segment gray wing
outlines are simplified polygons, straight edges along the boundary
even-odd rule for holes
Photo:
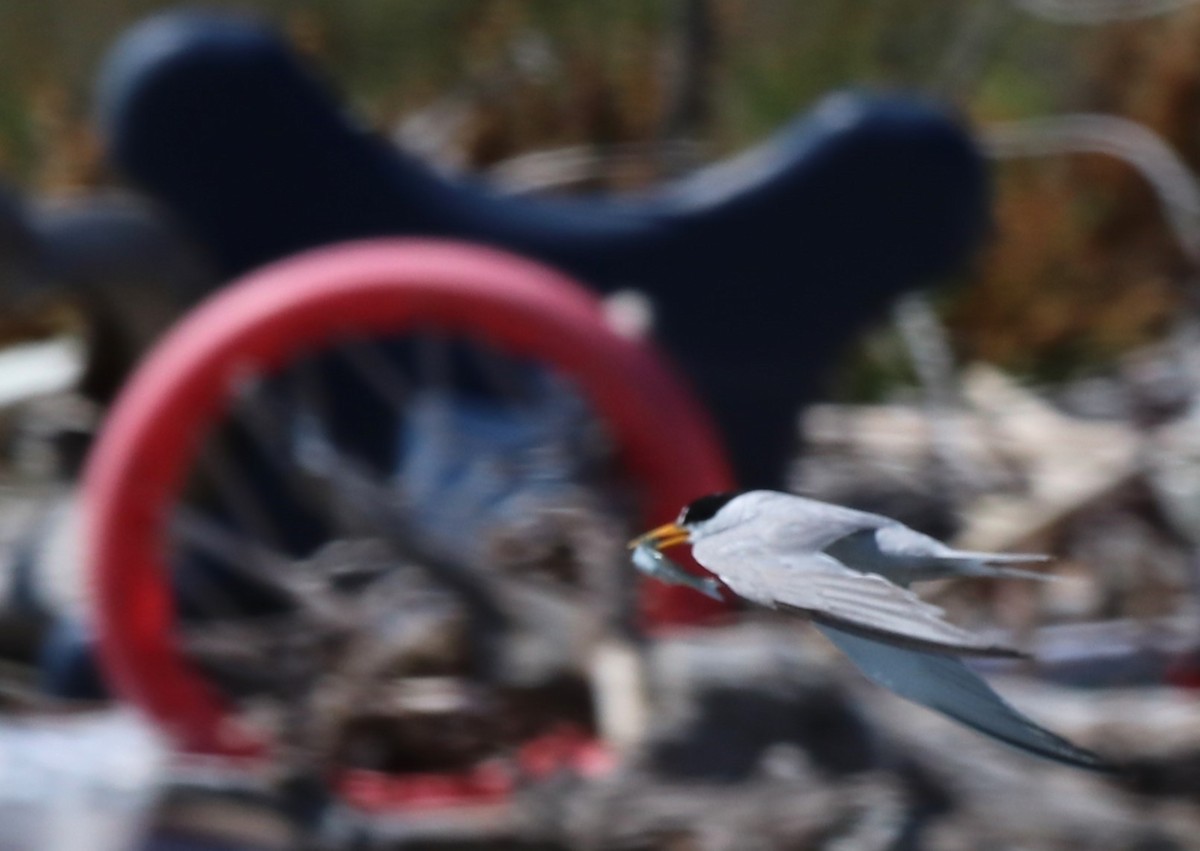
[[[818,624],[818,628],[859,667],[868,679],[912,701],[941,713],[975,730],[1016,748],[1067,764],[1095,770],[1111,771],[1113,767],[1098,756],[1041,727],[1008,704],[983,680],[958,659],[944,655],[906,649],[854,634],[827,624]]]
[[[754,507],[758,515],[755,524],[767,545],[779,551],[796,552],[815,552],[848,535],[865,530],[871,530],[896,523],[883,516],[793,495],[773,492],[752,493],[759,499]]]
[[[809,560],[812,566],[809,570],[794,564],[787,568],[756,572],[756,578],[768,587],[777,608],[795,611],[819,623],[837,627],[845,631],[908,647],[932,652],[987,656],[1021,656],[1019,652],[954,625],[945,620],[941,609],[923,601],[910,591],[873,574],[861,574],[847,570],[826,556],[816,556]],[[739,584],[719,568],[718,573],[735,592]]]

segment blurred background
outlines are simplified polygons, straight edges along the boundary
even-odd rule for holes
[[[784,0],[561,3],[494,0],[209,3],[202,21],[120,39],[174,2],[0,2],[0,848],[1010,848],[1200,848],[1200,324],[1200,6],[1185,0]],[[1050,552],[1055,583],[937,583],[927,595],[961,624],[1014,637],[1035,659],[978,666],[1023,712],[1128,769],[1103,778],[1013,752],[869,685],[801,623],[645,590],[625,562],[624,540],[737,478],[877,511],[970,549]],[[161,335],[238,276],[278,290],[283,279],[262,264],[347,238],[417,234],[480,241],[561,268],[596,296],[579,347],[645,377],[604,404],[611,375],[497,327],[497,308],[458,304],[390,331],[297,328],[243,311],[191,323],[192,354],[150,354]],[[207,38],[241,45],[238,27],[276,35],[305,77],[265,45],[211,103],[172,76],[171,50],[195,49],[204,75]],[[554,281],[528,297],[543,306],[528,335],[549,340],[577,308]],[[124,516],[142,524],[164,580],[123,567]],[[191,380],[208,401],[137,431],[155,397]],[[190,660],[176,698],[147,684],[163,647]],[[145,357],[180,365],[143,381],[139,415],[120,392]],[[215,734],[232,718],[272,744],[266,756]],[[247,350],[225,326],[289,338],[275,354]],[[255,111],[256,80],[280,89],[298,113]],[[123,594],[172,614],[120,626]],[[251,204],[287,184],[331,214],[306,218],[294,198]],[[649,447],[695,468],[674,478],[636,457]],[[278,233],[236,241],[231,232],[278,213]],[[183,709],[199,680],[223,696],[192,714]],[[146,507],[125,483],[150,476],[163,504]],[[137,452],[174,428],[186,435],[156,456]],[[299,566],[315,585],[270,577]],[[96,440],[114,410],[125,431]],[[767,431],[770,416],[784,424],[787,450]],[[573,206],[524,207],[530,197]]]
[[[875,87],[933,94],[954,105],[973,126],[1058,113],[1100,112],[1132,119],[1161,136],[1186,164],[1196,158],[1189,114],[1197,93],[1190,9],[1136,19],[1138,4],[1089,12],[1036,15],[1038,4],[881,3],[877,4],[712,4],[685,109],[675,71],[683,12],[670,3],[618,3],[602,10],[548,3],[282,3],[210,3],[215,8],[253,11],[274,22],[369,126],[450,168],[489,170],[522,153],[576,145],[613,146],[687,134],[692,168],[752,145],[834,88]],[[1007,163],[993,170],[995,234],[970,266],[939,293],[955,350],[964,359],[982,359],[1036,380],[1065,378],[1104,368],[1132,347],[1158,338],[1180,302],[1184,263],[1150,190],[1129,165],[1098,154]],[[33,192],[77,192],[117,183],[92,124],[92,95],[100,60],[124,28],[170,3],[4,5],[0,92],[0,164],[11,181]],[[635,189],[662,177],[661,158],[646,150],[591,180],[592,188]],[[904,375],[876,374],[885,367],[858,362],[830,391],[847,400],[876,398]],[[422,129],[437,117],[437,144],[421,149]]]

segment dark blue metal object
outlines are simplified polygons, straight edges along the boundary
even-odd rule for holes
[[[536,199],[503,196],[472,180],[445,178],[354,124],[340,104],[273,31],[243,18],[196,13],[174,13],[150,19],[128,33],[113,52],[102,76],[98,108],[112,158],[131,179],[169,207],[229,276],[314,245],[378,235],[440,235],[494,244],[552,263],[605,292],[633,286],[648,292],[657,304],[657,335],[691,377],[722,427],[745,485],[778,484],[793,434],[795,409],[811,397],[842,344],[898,294],[942,275],[963,259],[985,228],[987,195],[984,163],[965,131],[939,107],[917,99],[856,94],[833,94],[759,148],[638,198]]]
[[[183,240],[168,216],[135,197],[119,193],[98,193],[61,199],[37,199],[28,206],[28,223],[41,251],[42,293],[58,292],[78,304],[85,319],[88,348],[87,367],[78,389],[85,395],[104,404],[111,402],[144,352],[184,309],[216,284],[212,271],[206,268],[196,248]]]
[[[32,316],[58,300],[73,303],[81,309],[88,352],[87,367],[77,388],[83,395],[105,404],[111,402],[145,349],[183,310],[215,285],[215,278],[202,262],[198,251],[182,239],[166,215],[129,193],[110,192],[25,198],[0,182],[0,309],[7,317]],[[64,473],[73,478],[80,457],[64,458]]]

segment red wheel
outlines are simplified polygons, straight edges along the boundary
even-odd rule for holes
[[[430,331],[463,338],[550,369],[574,386],[610,438],[620,468],[640,497],[641,527],[664,522],[696,495],[729,488],[730,474],[706,415],[648,347],[619,337],[607,328],[596,299],[577,284],[546,267],[497,251],[462,244],[416,240],[380,240],[324,249],[281,262],[248,276],[201,306],[162,341],[129,383],[109,417],[86,471],[85,494],[101,656],[117,692],[146,712],[189,752],[226,755],[264,755],[275,745],[270,737],[239,721],[227,696],[184,654],[179,637],[180,622],[171,581],[172,513],[181,502],[206,440],[229,414],[246,375],[273,376],[311,355],[349,339],[388,338]],[[645,623],[657,627],[698,622],[716,613],[715,605],[688,590],[645,583],[639,601]]]

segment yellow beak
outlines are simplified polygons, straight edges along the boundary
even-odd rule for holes
[[[668,523],[654,529],[630,541],[628,547],[632,549],[647,543],[651,544],[655,550],[661,550],[687,542],[689,535],[688,531],[674,523]]]

